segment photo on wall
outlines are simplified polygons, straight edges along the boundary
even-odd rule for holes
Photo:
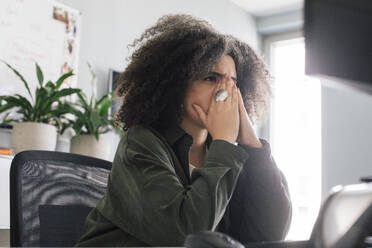
[[[113,69],[110,69],[109,72],[109,92],[114,91],[115,91],[117,86],[118,86],[118,80],[121,73],[121,72],[118,71]],[[115,101],[114,99],[110,112],[111,110],[110,114],[115,114],[119,111],[121,103],[121,98],[117,98]]]

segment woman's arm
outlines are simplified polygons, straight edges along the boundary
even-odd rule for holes
[[[242,96],[239,90],[239,111],[240,119],[239,134],[237,140],[240,146],[249,154],[249,158],[246,162],[240,175],[236,188],[224,217],[218,227],[219,231],[226,233],[244,243],[259,241],[270,241],[283,239],[287,233],[290,225],[292,212],[287,183],[285,177],[277,167],[272,155],[269,143],[262,139],[258,138],[252,126],[251,121],[245,108]]]
[[[282,172],[278,169],[272,156],[269,143],[262,139],[259,139],[263,146],[262,148],[254,148],[241,145],[247,152],[250,156],[246,162],[239,177],[235,190],[225,215],[218,228],[219,231],[226,233],[243,243],[261,241],[271,241],[284,239],[290,226],[292,211],[287,182]]]
[[[109,184],[105,198],[97,207],[103,215],[121,229],[140,240],[152,246],[182,246],[186,236],[191,233],[203,230],[213,230],[221,220],[232,194],[242,167],[249,157],[243,148],[222,140],[213,140],[202,168],[193,170],[192,184],[185,189],[176,174],[166,147],[157,137],[145,128],[139,129],[131,128],[126,135],[127,141],[119,148],[122,155],[121,159],[115,161],[109,180]]]

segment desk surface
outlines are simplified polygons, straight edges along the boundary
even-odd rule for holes
[[[13,156],[0,155],[0,203],[1,201],[0,208],[0,229],[9,229],[10,227],[10,204],[9,183],[9,177],[11,162],[13,158]]]
[[[6,159],[11,160],[15,157],[12,155],[0,155],[0,159]]]

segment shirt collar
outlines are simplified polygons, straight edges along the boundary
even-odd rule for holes
[[[164,130],[157,130],[162,133],[162,134],[170,145],[172,146],[178,141],[181,139],[185,139],[189,146],[191,146],[193,142],[193,140],[192,136],[187,133],[177,124],[174,124]],[[211,142],[212,142],[212,138],[210,134],[208,132],[208,136],[206,142],[207,142],[207,146],[208,148]]]

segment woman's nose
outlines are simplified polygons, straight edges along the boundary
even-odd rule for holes
[[[233,78],[230,73],[224,73],[223,76],[225,79],[228,79],[228,82],[232,84],[236,83],[235,82]]]

